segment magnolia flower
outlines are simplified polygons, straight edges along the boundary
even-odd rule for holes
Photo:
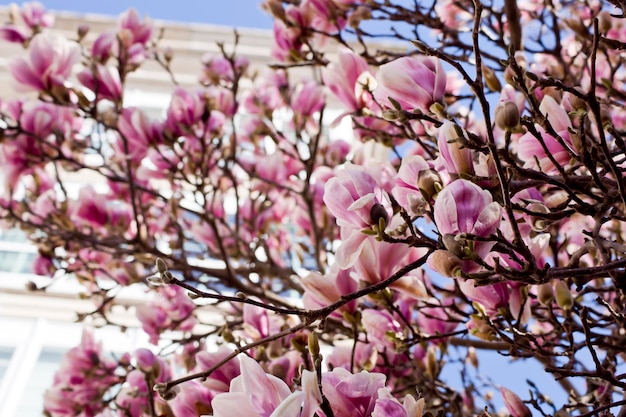
[[[343,105],[347,107],[350,112],[356,111],[365,105],[367,96],[356,93],[363,90],[363,86],[358,86],[358,81],[363,78],[361,74],[369,74],[369,68],[367,62],[361,57],[348,48],[341,48],[338,53],[339,61],[330,64],[322,70],[322,78],[325,84]]]
[[[493,202],[489,192],[466,180],[460,179],[451,183],[439,193],[435,203],[434,212],[434,219],[440,234],[444,238],[448,235],[454,238],[448,240],[454,243],[459,234],[465,233],[482,237],[487,237],[494,233],[500,224],[501,220],[501,207],[497,202]],[[473,253],[483,258],[494,244],[490,242],[481,242],[475,241],[473,245]],[[458,241],[459,246],[463,246],[463,238]],[[448,248],[453,254],[456,248]],[[470,255],[464,252],[463,256]]]
[[[63,37],[44,34],[38,34],[32,40],[29,47],[29,53],[27,57],[19,57],[9,63],[9,70],[16,81],[18,89],[24,91],[49,91],[54,87],[62,86],[71,74],[72,67],[80,59],[80,48]]]
[[[516,394],[509,390],[501,386],[500,391],[505,405],[510,414],[514,417],[531,417],[532,415],[529,409]]]
[[[381,66],[375,76],[378,85],[373,94],[379,102],[389,107],[394,107],[389,97],[398,102],[403,109],[408,110],[419,109],[427,112],[431,105],[442,100],[445,92],[446,82],[446,75],[440,60],[434,57],[416,56],[410,56],[397,59]]]
[[[574,151],[574,146],[570,132],[572,127],[570,119],[565,109],[550,96],[544,96],[540,105],[540,111],[545,116],[552,127],[557,134],[562,140],[563,144],[537,124],[536,129],[541,137],[541,141],[531,132],[526,133],[519,139],[518,146],[518,157],[525,162],[525,167],[538,168],[546,172],[550,172],[556,170],[553,160],[558,164],[562,166],[568,165],[571,159],[571,155]]]

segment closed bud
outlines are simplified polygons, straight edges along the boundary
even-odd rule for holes
[[[447,250],[459,258],[464,259],[471,255],[470,242],[464,238],[459,235],[445,234],[442,238],[443,243]]]
[[[531,203],[526,207],[531,213],[531,223],[530,225],[533,230],[537,232],[542,232],[546,230],[550,226],[551,222],[550,220],[540,216],[543,214],[549,214],[550,210],[542,203],[536,202],[538,203]]]
[[[540,303],[544,305],[550,305],[554,299],[554,294],[552,286],[549,282],[544,284],[537,285],[537,295]]]
[[[502,88],[501,84],[494,70],[489,67],[482,65],[482,71],[485,83],[489,89],[494,92],[500,92]]]
[[[506,101],[498,104],[495,109],[495,122],[497,127],[503,130],[511,130],[515,128],[519,125],[520,119],[520,114],[519,109],[516,104],[510,101]]]
[[[427,201],[429,201],[440,191],[441,187],[442,181],[438,173],[431,169],[426,169],[428,170],[423,170],[418,173],[418,187]]]
[[[561,308],[565,311],[570,311],[574,304],[574,300],[570,290],[568,286],[565,282],[561,280],[554,281],[554,292],[557,304]]]
[[[390,121],[394,121],[400,119],[401,115],[401,114],[398,110],[392,109],[387,109],[382,112],[382,116],[384,120]]]
[[[168,270],[167,265],[163,259],[162,258],[158,258],[156,259],[156,263],[157,271],[161,274],[162,274]]]
[[[161,277],[163,281],[163,283],[167,284],[171,283],[173,279],[173,275],[168,271],[166,271],[161,274]]]
[[[173,58],[173,53],[174,55],[173,49],[170,47],[166,47],[163,53],[163,57],[166,63],[170,63]]]
[[[448,277],[459,277],[462,272],[462,260],[458,257],[450,252],[446,250],[436,250],[429,258],[430,263],[431,267],[441,274]]]
[[[605,34],[611,29],[612,25],[612,18],[609,12],[605,10],[601,11],[598,15],[598,28],[601,34]]]
[[[438,375],[439,367],[437,359],[436,360],[436,355],[435,351],[432,347],[428,349],[426,357],[426,373],[430,375],[430,376],[434,378]]]
[[[500,391],[505,405],[510,414],[514,417],[532,417],[532,414],[530,410],[515,393],[501,386]]]
[[[475,368],[478,368],[479,364],[476,352],[476,350],[474,347],[470,346],[468,349],[467,357],[467,361]]]
[[[78,39],[79,42],[84,39],[85,35],[86,36],[90,29],[89,25],[85,24],[80,24],[78,27],[77,31]]]
[[[320,353],[320,349],[319,342],[317,335],[315,332],[310,332],[308,338],[308,348],[310,353],[313,357],[317,357]]]

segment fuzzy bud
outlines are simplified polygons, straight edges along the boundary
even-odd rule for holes
[[[165,273],[168,270],[166,262],[161,258],[157,258],[156,261],[157,272],[158,270],[159,274],[161,274]]]
[[[310,332],[308,338],[308,348],[310,353],[313,357],[317,357],[320,353],[320,349],[319,342],[317,335],[315,332]]]
[[[532,216],[530,225],[533,230],[537,232],[542,232],[546,230],[550,226],[551,222],[550,220],[540,216],[543,214],[549,214],[550,210],[542,203],[536,202],[538,203],[530,203],[526,208],[530,211]]]
[[[495,109],[495,122],[497,127],[503,130],[511,130],[515,128],[519,125],[520,119],[520,114],[519,109],[516,104],[510,101],[505,101],[498,104]]]
[[[489,67],[482,65],[482,71],[486,86],[493,92],[501,92],[502,88],[501,84],[498,78],[493,69]]]
[[[609,12],[605,10],[601,11],[598,15],[598,28],[600,32],[600,33],[605,34],[611,29],[612,25],[612,18]]]
[[[574,299],[568,286],[565,282],[561,280],[554,281],[554,292],[557,304],[561,308],[565,311],[570,311],[574,304]]]
[[[456,277],[460,276],[462,269],[462,260],[458,257],[452,253],[446,250],[437,250],[429,257],[430,264],[436,271],[445,276],[450,277]]]
[[[442,181],[439,175],[436,171],[431,169],[426,169],[428,170],[423,170],[418,173],[418,187],[422,193],[425,199],[430,200],[441,190],[442,186],[441,187]]]
[[[544,305],[550,305],[554,299],[554,294],[552,286],[549,282],[545,284],[537,285],[537,295],[540,303]]]

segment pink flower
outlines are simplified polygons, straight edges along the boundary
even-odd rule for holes
[[[554,130],[563,140],[564,146],[554,137],[545,131],[542,127],[537,125],[536,128],[546,149],[538,139],[529,131],[519,139],[518,146],[518,157],[525,162],[525,167],[538,168],[545,172],[551,172],[557,169],[554,164],[550,159],[549,154],[561,166],[568,166],[574,152],[574,147],[570,133],[572,126],[568,115],[564,108],[559,104],[550,95],[544,96],[540,105],[540,111],[547,119]]]
[[[346,48],[341,48],[338,53],[339,61],[330,64],[322,70],[322,78],[324,83],[344,106],[351,112],[353,112],[363,107],[366,101],[363,96],[356,92],[363,89],[362,87],[358,88],[357,83],[363,73],[369,73],[369,68],[367,62],[353,51]]]
[[[301,120],[312,116],[315,112],[319,112],[325,103],[323,91],[321,87],[317,82],[311,81],[305,81],[297,85],[292,94],[291,101],[291,106],[297,117]]]
[[[392,194],[400,206],[404,208],[412,215],[422,215],[427,202],[424,193],[427,198],[430,190],[424,184],[420,184],[421,177],[425,181],[427,176],[431,176],[431,167],[427,161],[422,157],[418,155],[410,155],[403,158],[395,180],[395,185],[392,190]],[[420,191],[420,185],[421,185],[424,192]]]
[[[109,66],[105,66],[101,64],[94,64],[96,67],[86,69],[77,74],[78,80],[86,87],[95,93],[97,100],[104,99],[108,99],[114,101],[120,100],[122,93],[122,88],[120,76],[118,71],[115,67]]]
[[[160,295],[149,304],[137,307],[136,313],[139,320],[142,324],[143,329],[150,337],[150,343],[157,344],[161,333],[170,330],[177,330],[185,332],[192,330],[196,322],[194,314],[195,305],[182,288],[174,285],[168,285],[157,288]]]
[[[119,377],[114,374],[117,366],[117,362],[102,355],[102,347],[94,341],[91,330],[85,329],[80,345],[66,353],[59,369],[55,374],[53,387],[46,391],[44,398],[44,410],[54,416],[65,417],[83,416],[88,417],[93,416],[105,408],[103,397],[110,388],[119,382]]]
[[[162,130],[162,125],[158,122],[150,121],[146,114],[140,109],[136,108],[125,108],[118,120],[118,125],[119,131],[127,142],[127,151],[121,140],[115,143],[117,150],[123,154],[127,154],[133,161],[141,161],[146,155],[151,145],[159,144],[161,142]]]
[[[44,6],[38,2],[31,2],[29,3],[25,3],[22,5],[21,14],[22,19],[27,26],[32,29],[37,27],[44,28],[51,27],[54,23],[54,17],[51,13],[47,13]]]
[[[471,149],[462,146],[462,140],[467,138],[467,134],[453,122],[446,121],[439,129],[438,134],[438,140],[439,156],[435,162],[437,169],[446,171],[451,176],[455,177],[461,174],[474,174],[473,157],[473,153]]]
[[[375,344],[381,350],[385,348],[394,349],[395,345],[393,341],[389,339],[390,335],[402,336],[402,328],[399,322],[395,320],[391,314],[386,311],[368,308],[362,311],[362,323],[363,327],[367,333],[368,341]]]
[[[389,107],[393,107],[389,97],[398,102],[403,109],[408,110],[419,109],[423,111],[428,111],[431,105],[442,100],[445,92],[446,82],[446,75],[441,63],[436,57],[412,56],[397,59],[381,66],[375,75],[378,85],[373,94],[379,102]]]
[[[532,415],[529,409],[516,394],[509,390],[501,386],[500,390],[504,403],[507,409],[513,417],[531,417]]]
[[[310,309],[317,309],[331,304],[339,300],[342,295],[352,293],[358,289],[358,283],[350,277],[350,270],[341,270],[333,266],[327,274],[323,275],[316,272],[312,272],[301,280],[301,284],[304,289],[303,302],[305,308]],[[355,300],[341,307],[338,312],[334,312],[330,315],[341,317],[340,311],[354,312],[358,302]]]
[[[495,232],[501,221],[501,207],[497,202],[493,202],[491,193],[466,180],[460,179],[451,183],[439,193],[435,202],[434,213],[434,219],[441,236],[451,235],[456,238],[459,234],[466,233],[482,237],[487,237]],[[473,242],[474,253],[483,258],[494,244],[490,242]],[[454,248],[447,248],[454,253]]]
[[[237,361],[231,360],[217,368],[206,380],[203,384],[215,393],[224,392],[228,392],[232,380],[236,377],[240,375],[240,367]],[[214,366],[221,360],[233,352],[232,350],[222,345],[216,352],[209,352],[205,351],[199,352],[196,356],[198,370],[206,370],[211,368]]]
[[[335,368],[332,372],[328,372],[322,375],[322,391],[327,398],[333,410],[335,416],[368,417],[373,410],[377,399],[377,394],[379,389],[384,387],[386,377],[382,374],[363,371],[357,374],[353,374],[345,369],[341,368]]]
[[[378,217],[383,217],[387,222],[389,216],[385,207],[381,204],[382,198],[382,190],[375,178],[362,167],[347,165],[345,169],[339,172],[336,177],[329,180],[325,186],[324,201],[328,209],[337,219],[337,224],[341,227],[342,243],[337,252],[336,259],[340,268],[345,269],[354,264],[359,256],[364,243],[367,237],[361,230],[379,224]]]
[[[125,45],[128,46],[139,43],[145,45],[150,39],[152,33],[153,25],[149,18],[145,18],[142,22],[136,9],[131,8],[119,16],[118,22],[118,26],[121,38],[126,41]]]
[[[256,361],[246,355],[240,355],[240,368],[241,374],[232,380],[229,392],[217,395],[212,401],[213,417],[236,417],[240,416],[255,417],[269,417],[274,411],[292,392],[284,381],[272,375],[266,374]]]
[[[378,397],[373,411],[370,417],[422,417],[424,405],[424,399],[415,400],[413,396],[408,394],[403,398],[403,402],[401,404],[394,396],[387,386],[378,390]]]
[[[176,417],[196,417],[203,415],[210,414],[211,410],[211,402],[214,396],[214,394],[200,382],[196,380],[185,383],[184,387],[181,391],[169,404]]]
[[[25,91],[49,91],[54,87],[62,86],[69,77],[73,66],[80,59],[80,48],[61,36],[38,34],[31,40],[28,57],[19,57],[9,63],[9,70],[14,78],[18,83],[18,89]]]
[[[464,281],[459,281],[458,283],[462,291],[471,301],[479,304],[484,307],[488,315],[496,314],[499,309],[508,305],[510,296],[509,289],[506,283],[497,283],[492,285],[476,286],[474,280],[466,280]]]

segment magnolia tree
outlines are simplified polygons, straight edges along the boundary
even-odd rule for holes
[[[86,329],[81,344],[67,353],[45,397],[46,416],[99,416],[420,417],[424,415],[624,415],[626,320],[626,152],[625,69],[626,27],[623,2],[575,1],[486,1],[266,0],[262,7],[275,18],[272,69],[256,76],[235,49],[205,58],[196,88],[175,86],[164,117],[154,118],[124,102],[127,77],[151,59],[171,73],[172,52],[159,46],[155,25],[131,9],[106,33],[93,34],[83,25],[68,39],[52,34],[53,17],[37,2],[13,7],[10,21],[0,30],[3,40],[23,45],[24,53],[9,63],[9,73],[24,97],[0,103],[0,161],[3,179],[0,213],[6,227],[20,227],[40,251],[33,270],[52,279],[49,284],[31,289],[43,291],[63,276],[74,277],[96,304],[89,316],[114,326],[110,313],[124,287],[144,287],[146,301],[135,312],[154,347],[114,356],[103,351],[92,331]],[[546,373],[484,375],[479,360],[497,355],[526,362]],[[333,128],[340,123],[353,126],[348,136]],[[547,380],[556,381],[550,392],[537,387]],[[72,180],[88,173],[91,183]]]

